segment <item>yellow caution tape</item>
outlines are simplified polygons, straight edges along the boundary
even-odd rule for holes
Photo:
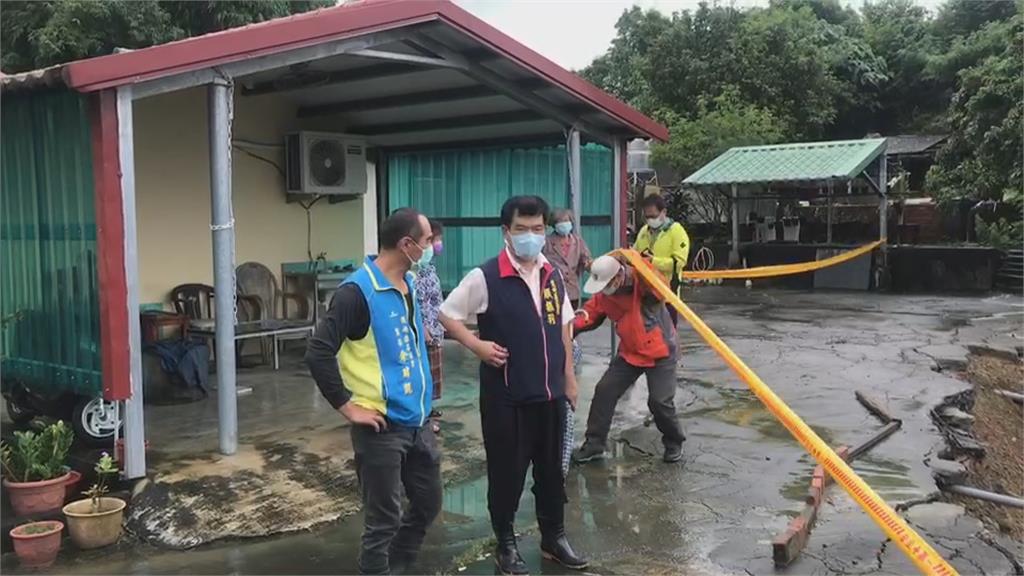
[[[683,279],[741,279],[760,278],[790,275],[814,271],[836,265],[856,258],[870,252],[879,246],[885,240],[879,240],[853,250],[822,260],[792,264],[766,266],[751,268],[727,270],[693,271],[683,271]]]
[[[623,256],[645,280],[652,287],[688,321],[695,330],[748,386],[768,410],[851,496],[916,565],[925,574],[948,576],[957,575],[956,571],[881,498],[791,409],[685,304],[678,297],[655,271],[644,264],[641,255],[634,250],[620,249],[611,254]]]

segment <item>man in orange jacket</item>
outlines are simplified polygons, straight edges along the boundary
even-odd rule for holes
[[[685,437],[677,421],[674,400],[676,384],[677,346],[675,328],[665,304],[630,266],[608,255],[594,259],[584,291],[593,295],[580,312],[574,323],[574,334],[596,329],[607,317],[613,321],[620,340],[618,351],[596,387],[589,414],[585,442],[574,454],[574,459],[581,463],[603,458],[616,403],[643,373],[648,379],[648,403],[658,430],[662,433],[665,450],[663,460],[670,463],[682,460],[682,447]]]

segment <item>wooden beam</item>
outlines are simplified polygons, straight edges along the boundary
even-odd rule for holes
[[[506,112],[460,116],[419,121],[359,126],[352,126],[345,129],[348,133],[373,136],[374,135],[420,132],[481,126],[510,124],[547,119],[544,115],[530,110],[518,110]]]

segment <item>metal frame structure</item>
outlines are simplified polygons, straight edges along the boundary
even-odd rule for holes
[[[578,218],[581,213],[580,143],[583,136],[612,146],[615,162],[613,226],[624,244],[623,211],[627,186],[625,139],[638,136],[666,140],[669,134],[663,126],[533,52],[447,0],[408,2],[386,0],[342,6],[143,49],[65,64],[51,69],[0,78],[0,87],[6,91],[58,86],[96,94],[95,125],[101,128],[93,141],[100,245],[101,317],[106,398],[124,401],[125,476],[139,478],[146,473],[139,300],[139,270],[137,242],[133,100],[205,85],[207,92],[214,271],[219,447],[224,455],[237,451],[238,427],[234,343],[235,339],[234,232],[231,172],[232,108],[236,85],[248,76],[299,66],[343,55],[381,62],[376,66],[339,71],[330,79],[341,83],[353,77],[426,68],[458,71],[482,85],[467,91],[479,95],[502,95],[525,107],[525,111],[479,114],[445,120],[445,128],[454,123],[499,125],[527,115],[559,124],[566,132],[572,206]],[[479,51],[458,50],[430,35],[440,27],[483,45]],[[465,91],[450,89],[421,94],[404,94],[390,99],[428,98],[440,103],[466,98]],[[435,120],[368,127],[366,132],[433,130]],[[510,80],[482,62],[494,63],[500,59],[534,76],[528,80]],[[557,105],[537,91],[554,88],[579,106]],[[277,90],[259,83],[241,90],[243,95]],[[298,114],[299,118],[324,113],[325,108],[310,107]],[[365,98],[360,106],[371,110],[377,103]],[[378,190],[378,201],[387,191]],[[400,50],[383,48],[395,44]]]

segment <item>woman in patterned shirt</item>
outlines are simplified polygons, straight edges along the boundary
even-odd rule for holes
[[[443,348],[444,330],[438,319],[439,310],[443,300],[441,288],[434,261],[443,251],[442,233],[444,228],[440,222],[431,219],[430,224],[432,229],[434,258],[427,264],[420,266],[416,272],[415,288],[423,318],[423,324],[425,332],[433,384],[433,400],[440,400],[443,381]],[[438,418],[442,415],[435,408],[430,415],[434,432],[439,432]]]

